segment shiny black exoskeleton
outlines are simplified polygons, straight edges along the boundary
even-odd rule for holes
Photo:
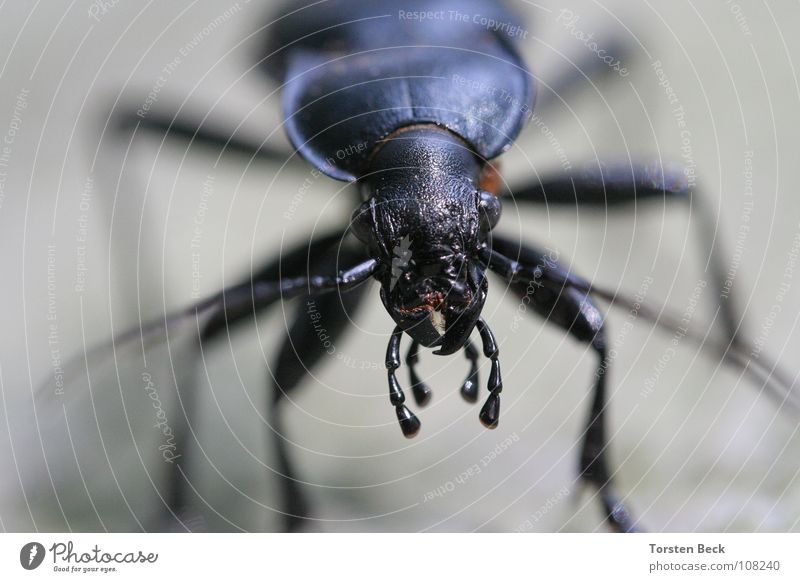
[[[381,282],[381,300],[399,328],[421,346],[438,348],[435,353],[448,356],[464,348],[479,319],[488,289],[480,254],[488,244],[488,233],[500,217],[500,203],[496,196],[479,188],[487,161],[500,155],[516,138],[533,106],[536,85],[505,31],[511,26],[522,29],[514,14],[498,3],[484,0],[452,1],[331,1],[286,15],[279,30],[270,37],[265,65],[275,79],[285,83],[283,98],[287,133],[300,154],[334,179],[358,181],[365,202],[353,214],[352,229],[376,263],[374,276]],[[392,339],[387,357],[391,398],[405,436],[415,436],[420,421],[407,408],[394,371],[399,365],[399,340]],[[479,416],[486,427],[496,427],[499,419],[499,394],[502,388],[496,347],[486,324],[480,324],[486,352],[492,360],[490,395]],[[481,23],[485,20],[508,25],[500,31]],[[417,401],[426,402],[428,393],[417,385]],[[463,394],[472,401],[476,397],[471,382]]]
[[[579,466],[580,477],[596,489],[611,527],[630,532],[637,524],[615,495],[608,466],[605,421],[608,364],[603,316],[590,297],[599,291],[540,251],[492,232],[501,215],[501,199],[512,194],[500,188],[494,160],[510,147],[531,116],[537,91],[533,76],[515,49],[525,25],[504,4],[487,0],[331,0],[324,2],[293,2],[273,15],[258,57],[262,68],[281,87],[286,132],[300,156],[331,178],[356,183],[361,199],[348,224],[338,231],[292,250],[242,282],[188,311],[213,313],[203,333],[204,341],[285,297],[304,297],[273,370],[275,385],[270,421],[277,436],[282,432],[278,405],[325,353],[308,318],[310,304],[325,320],[327,332],[336,337],[344,332],[370,278],[379,280],[381,301],[396,324],[385,356],[391,400],[404,435],[412,438],[421,424],[407,404],[395,371],[401,366],[400,344],[403,333],[412,337],[407,361],[414,398],[420,407],[429,401],[432,391],[415,372],[420,347],[434,348],[437,355],[451,355],[462,349],[471,366],[460,392],[470,403],[478,400],[478,352],[469,339],[476,329],[489,360],[488,395],[479,418],[489,429],[498,426],[502,388],[498,344],[481,313],[489,288],[486,273],[493,272],[536,312],[591,346],[599,358]],[[600,164],[537,179],[512,190],[517,202],[614,206],[647,198],[687,200],[691,189],[681,169],[658,164]],[[190,122],[153,113],[135,122],[140,126],[272,160],[286,156]],[[297,483],[281,436],[276,440],[289,530],[298,528],[309,514],[303,493]],[[177,477],[170,500],[176,515],[188,502],[184,479]],[[720,306],[731,347],[739,345],[730,302]]]

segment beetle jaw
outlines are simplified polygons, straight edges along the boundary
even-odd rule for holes
[[[469,285],[459,293],[436,291],[429,291],[417,294],[403,293],[403,288],[391,288],[382,284],[380,295],[384,306],[396,323],[411,337],[426,348],[439,347],[434,353],[438,355],[450,355],[463,348],[480,316],[486,297],[486,287],[485,278],[471,290]]]

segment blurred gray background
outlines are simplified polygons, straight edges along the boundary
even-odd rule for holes
[[[165,467],[142,378],[140,345],[92,358],[92,386],[65,372],[65,395],[55,395],[55,378],[67,359],[129,327],[194,302],[241,277],[282,248],[339,223],[353,210],[347,186],[313,174],[309,166],[264,164],[150,135],[116,137],[108,128],[111,112],[141,108],[194,118],[285,150],[277,89],[254,68],[259,26],[268,22],[269,2],[117,2],[4,3],[0,10],[0,252],[3,332],[0,338],[0,527],[3,531],[158,529]],[[800,233],[800,144],[800,91],[796,71],[798,3],[733,2],[515,2],[529,24],[520,48],[540,82],[554,84],[562,71],[579,67],[592,75],[557,98],[543,89],[542,109],[501,163],[509,184],[559,168],[564,155],[569,161],[662,159],[694,164],[701,195],[710,209],[731,286],[731,299],[745,314],[744,339],[796,376],[800,277],[795,271]],[[285,409],[291,452],[313,503],[313,531],[603,531],[598,506],[575,483],[578,444],[595,363],[593,353],[535,318],[514,324],[518,305],[495,280],[485,312],[501,344],[505,387],[500,428],[487,432],[456,391],[468,367],[463,357],[437,358],[423,352],[421,370],[434,390],[434,402],[420,413],[422,432],[414,441],[403,440],[386,397],[384,349],[392,324],[373,289],[351,332]],[[619,490],[647,530],[783,531],[800,529],[798,418],[762,395],[754,384],[686,340],[671,353],[671,336],[638,319],[629,328],[625,309],[609,313],[608,334],[617,352],[610,370],[612,457]],[[201,357],[184,354],[186,325],[148,355],[165,414],[174,424],[182,412],[168,387],[173,377],[195,373],[192,445],[183,451],[197,496],[192,525],[213,530],[273,530],[279,527],[272,441],[264,421],[266,361],[276,349],[292,310],[280,308]],[[500,229],[557,252],[561,260],[599,285],[635,293],[646,288],[646,304],[683,314],[699,296],[690,327],[705,332],[714,309],[694,212],[657,203],[618,213],[507,205]],[[630,71],[626,77],[597,66],[597,56],[577,37],[589,34]]]

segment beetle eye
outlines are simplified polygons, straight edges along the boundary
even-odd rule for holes
[[[479,199],[478,206],[481,219],[481,226],[483,230],[488,231],[493,229],[499,221],[501,215],[502,207],[501,203],[498,197],[486,191],[479,191]]]
[[[350,229],[357,238],[363,243],[368,244],[374,237],[373,233],[372,200],[368,200],[360,205],[353,213],[351,217]]]

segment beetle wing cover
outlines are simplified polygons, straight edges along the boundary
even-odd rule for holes
[[[535,91],[534,80],[517,53],[507,32],[515,25],[514,16],[498,6],[480,2],[454,3],[441,1],[425,4],[425,9],[441,16],[423,21],[399,17],[421,3],[407,0],[398,3],[374,2],[366,12],[363,3],[334,13],[317,14],[313,29],[308,21],[277,38],[276,43],[286,42],[283,73],[285,129],[297,151],[326,174],[340,180],[357,180],[376,144],[398,128],[427,122],[445,127],[464,138],[485,159],[495,158],[509,147],[532,114]],[[507,25],[501,32],[481,22],[491,14],[492,20]],[[456,6],[460,13],[481,18],[464,21],[453,16]],[[285,26],[296,25],[290,20]]]

